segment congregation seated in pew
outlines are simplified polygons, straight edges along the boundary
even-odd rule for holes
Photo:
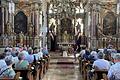
[[[93,67],[92,65],[93,69],[89,72],[89,76],[91,80],[91,76],[92,77],[95,70],[109,70],[110,66],[110,65],[109,61],[105,60],[104,57],[104,53],[102,52],[98,52],[98,59],[93,62]],[[102,74],[99,74],[98,72],[97,80],[100,79],[102,79]]]
[[[119,75],[120,70],[119,72],[120,66],[119,68],[120,64],[119,66],[120,59],[118,55],[111,50],[110,49],[106,49],[106,51],[103,50],[102,53],[100,50],[97,54],[96,51],[93,55],[92,51],[93,52],[92,50],[90,56],[87,57],[90,59],[85,59],[85,56],[82,55],[86,54],[85,50],[81,50],[83,51],[79,52],[83,54],[80,54],[79,63],[80,63],[79,67],[80,65],[80,71],[82,72],[83,76],[83,80],[102,80],[100,79],[107,80],[120,80],[120,78],[118,77],[120,74]],[[98,57],[98,60],[97,58],[92,60],[94,62],[92,63],[91,64],[91,60],[93,57],[96,58],[94,57]],[[116,61],[116,56],[114,55],[117,55],[117,59]],[[114,56],[114,57],[112,56],[113,54]],[[112,79],[109,78],[113,77],[112,78]],[[117,77],[114,76],[116,75]]]
[[[2,71],[7,69],[8,68],[8,64],[7,63],[11,64],[8,61],[9,58],[12,62],[13,63],[9,66],[11,67],[10,70],[11,68],[14,72],[15,73],[14,76],[10,77],[12,76],[8,76],[12,74],[10,74],[4,77],[4,76],[0,78],[0,80],[2,79],[3,80],[16,80],[16,78],[19,79],[17,78],[22,77],[23,80],[34,80],[38,79],[37,80],[41,79],[46,72],[47,68],[48,70],[49,61],[49,57],[47,49],[43,50],[41,49],[39,52],[38,48],[33,48],[35,49],[24,47],[25,48],[20,47],[19,49],[19,46],[16,50],[16,48],[10,48],[6,47],[8,48],[6,49],[4,54],[0,54],[0,63],[3,65],[0,65],[0,73],[2,73]],[[5,71],[6,73],[8,72],[6,71]],[[35,73],[35,75],[32,74]],[[33,51],[34,49],[34,53]],[[6,58],[6,62],[5,60]],[[12,65],[13,64],[15,65]]]

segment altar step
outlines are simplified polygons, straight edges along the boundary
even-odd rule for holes
[[[74,58],[64,57],[58,57],[54,58],[51,58],[50,63],[51,64],[78,64],[78,61],[74,61],[76,60]]]
[[[58,53],[54,52],[56,53],[50,53],[50,64],[73,64],[71,65],[76,64],[80,63],[77,61],[79,60],[75,61],[74,54],[69,54],[68,56],[64,57],[60,54],[62,53]]]
[[[73,64],[50,64],[49,68],[51,69],[55,68],[58,69],[62,69],[60,68],[65,69],[71,68],[72,69],[73,69],[75,65]]]

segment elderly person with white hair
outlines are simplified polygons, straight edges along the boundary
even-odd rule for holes
[[[18,56],[19,62],[15,63],[15,68],[18,69],[27,69],[28,68],[29,64],[27,60],[25,60],[25,56],[24,53],[21,52],[21,54],[20,52]]]
[[[98,56],[99,60],[98,58],[95,62],[94,60],[93,67],[94,68],[100,69],[98,70],[104,69],[108,70],[110,68],[110,64],[109,61],[108,61],[104,59],[104,55],[103,52],[98,52]]]
[[[117,54],[115,57],[115,61],[116,63],[110,67],[109,71],[108,72],[108,80],[120,80],[120,55]]]
[[[90,55],[93,57],[94,60],[97,60],[98,59],[98,55],[95,48],[91,51]]]

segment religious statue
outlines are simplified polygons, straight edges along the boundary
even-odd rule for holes
[[[54,28],[55,30],[55,25],[52,23],[50,27],[50,31],[55,31]]]
[[[69,40],[69,35],[66,30],[65,32],[64,30],[63,37],[63,42],[68,42]]]
[[[80,32],[81,34],[81,26],[79,22],[78,23],[76,27],[75,34],[78,34]]]
[[[21,31],[21,33],[19,33],[20,44],[23,45],[24,39],[24,35]]]
[[[33,33],[33,29],[31,25],[29,28],[29,36],[32,36]]]
[[[80,52],[81,47],[80,49],[81,41],[81,33],[79,31],[75,37],[76,37],[76,40],[77,52]]]
[[[10,34],[11,36],[12,30],[12,29],[9,22],[7,24],[7,34]]]
[[[56,33],[52,31],[49,31],[50,36],[51,40],[50,39],[51,43],[51,51],[55,51],[57,46],[56,37]]]

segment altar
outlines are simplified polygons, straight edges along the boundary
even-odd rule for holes
[[[63,57],[67,57],[69,55],[67,54],[72,54],[73,53],[72,49],[73,51],[73,45],[76,43],[63,42],[59,42],[57,43],[58,47],[62,52]]]
[[[59,49],[61,49],[63,51],[68,51],[68,49],[73,47],[74,44],[75,46],[75,43],[70,42],[72,43],[66,42],[58,42],[57,44]]]

